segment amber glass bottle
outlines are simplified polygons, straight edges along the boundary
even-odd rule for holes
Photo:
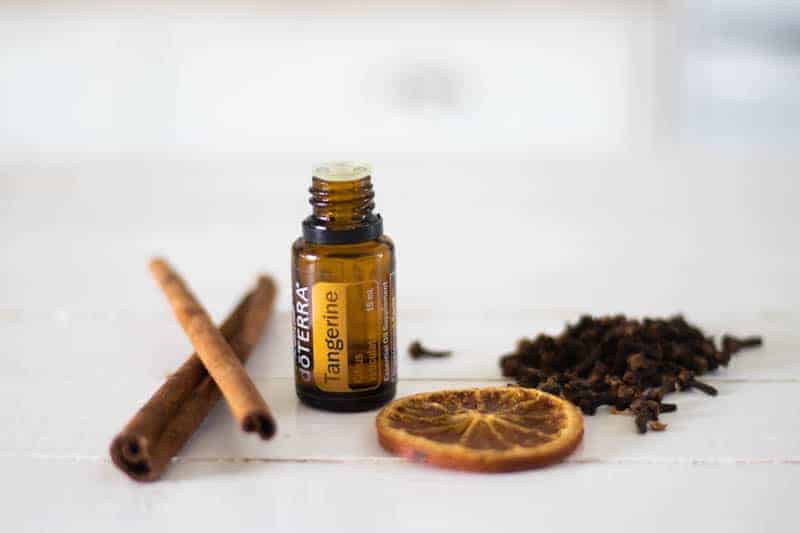
[[[302,224],[303,235],[292,246],[294,354],[297,395],[302,401],[314,407],[338,411],[359,411],[377,407],[394,398],[397,383],[395,317],[395,250],[392,240],[383,234],[383,219],[374,212],[374,197],[370,166],[347,162],[334,162],[315,167],[310,190],[313,212]]]

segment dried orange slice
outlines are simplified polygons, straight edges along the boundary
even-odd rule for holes
[[[415,461],[462,470],[489,472],[513,471],[539,467],[558,462],[575,450],[583,437],[583,418],[579,410],[569,402],[538,390],[518,387],[495,387],[479,389],[450,390],[418,394],[399,399],[386,406],[379,414],[376,421],[379,442],[387,450]]]

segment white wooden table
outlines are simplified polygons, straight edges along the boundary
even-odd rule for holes
[[[415,362],[400,353],[400,393],[504,383],[496,361],[521,336],[556,331],[584,311],[660,315],[681,310],[710,333],[763,334],[766,347],[737,355],[730,367],[707,377],[721,392],[715,399],[696,392],[673,395],[679,412],[665,416],[669,431],[637,436],[630,418],[602,413],[586,419],[586,440],[564,464],[542,470],[503,475],[475,475],[423,467],[391,456],[378,447],[373,426],[375,413],[330,414],[299,405],[293,393],[287,283],[288,247],[304,214],[308,158],[291,159],[187,164],[119,161],[68,166],[6,165],[0,169],[0,363],[0,510],[5,531],[311,531],[507,530],[578,531],[795,531],[796,499],[800,485],[800,356],[796,175],[797,161],[701,159],[674,156],[660,161],[496,162],[375,158],[377,203],[399,248],[399,345],[404,348],[413,339],[456,350],[452,359]],[[167,254],[216,317],[222,317],[260,271],[271,270],[282,284],[281,307],[247,367],[278,418],[279,434],[267,444],[238,431],[223,405],[219,405],[158,484],[134,484],[112,466],[106,451],[112,437],[191,350],[146,270],[146,259],[153,253]],[[452,247],[444,254],[437,228],[450,227]],[[458,201],[447,206],[445,198],[454,190]]]

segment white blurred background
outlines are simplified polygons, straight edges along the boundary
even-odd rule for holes
[[[306,192],[311,164],[327,158],[359,158],[373,162],[378,205],[400,250],[401,307],[461,309],[472,302],[482,308],[523,307],[605,312],[743,311],[776,312],[794,309],[800,300],[797,197],[800,127],[800,5],[797,1],[713,0],[486,1],[276,2],[194,0],[157,2],[7,1],[0,3],[0,231],[2,245],[0,291],[6,313],[28,313],[43,307],[65,313],[104,309],[111,291],[128,307],[153,305],[136,297],[149,282],[143,265],[150,253],[163,252],[221,309],[255,270],[267,269],[288,280],[288,247],[307,211]]]
[[[666,142],[793,144],[800,129],[800,4],[791,0],[597,1],[382,1],[366,7],[357,2],[268,2],[195,0],[158,2],[4,1],[0,6],[0,148],[6,161],[41,159],[58,161],[126,155],[205,158],[211,155],[350,151],[560,154],[603,153],[659,147]]]

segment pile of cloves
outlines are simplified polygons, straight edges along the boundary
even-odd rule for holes
[[[744,348],[761,346],[761,337],[740,338],[724,335],[721,349],[716,348],[713,337],[706,337],[700,329],[686,322],[682,315],[666,319],[646,319],[639,321],[620,315],[598,318],[583,315],[577,324],[567,326],[563,333],[555,337],[540,335],[533,340],[521,339],[515,352],[501,358],[500,362],[504,376],[514,378],[519,385],[534,388],[563,397],[578,406],[586,415],[594,415],[599,406],[608,405],[616,412],[628,412],[634,416],[637,429],[641,434],[649,430],[662,431],[667,427],[659,421],[659,415],[677,410],[676,404],[663,402],[664,396],[677,390],[696,389],[713,396],[718,390],[695,377],[728,364],[732,355]]]

